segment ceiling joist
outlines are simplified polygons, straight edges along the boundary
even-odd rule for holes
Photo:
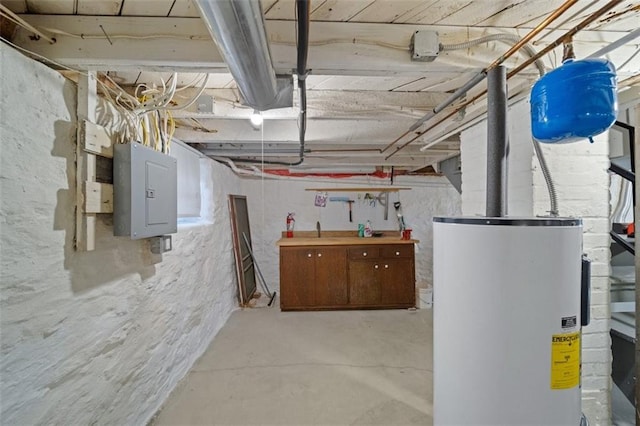
[[[18,30],[14,43],[72,68],[99,70],[147,70],[158,71],[227,72],[227,68],[200,18],[174,18],[60,15],[20,15],[31,24],[55,36],[57,41],[54,45],[42,40],[31,40],[29,31]],[[471,69],[481,69],[507,49],[505,45],[494,43],[474,47],[473,56],[466,50],[444,52],[433,62],[412,62],[408,47],[414,31],[437,31],[442,44],[458,43],[493,33],[525,34],[528,29],[433,26],[406,24],[383,24],[332,22],[313,22],[310,31],[309,67],[314,75],[399,76],[422,76],[428,73],[439,73],[452,78]],[[289,74],[295,67],[295,21],[266,20],[266,24],[274,65],[278,73]],[[574,41],[577,56],[585,56],[620,37],[620,32],[602,31],[582,31]],[[614,54],[623,57],[633,52],[634,46],[619,48]],[[505,65],[512,67],[523,61],[524,57],[516,55]],[[550,31],[544,38],[550,41],[560,35],[561,31]],[[534,75],[536,69],[532,67],[527,72]],[[537,46],[545,46],[545,41],[539,41]]]

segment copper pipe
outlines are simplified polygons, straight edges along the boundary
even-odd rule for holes
[[[392,142],[382,149],[379,151],[382,153],[394,145],[412,131],[410,129],[406,131]]]
[[[536,59],[544,55],[565,42],[571,40],[575,34],[586,27],[612,8],[622,2],[622,0],[612,0],[573,28],[540,51],[533,57],[527,60],[517,67],[508,73],[508,78],[516,74],[529,65]]]
[[[458,97],[462,97],[466,91],[470,89],[476,85],[486,77],[488,71],[499,65],[514,54],[534,37],[575,4],[579,0],[568,0],[535,27],[526,35],[506,52],[487,67],[481,71],[482,78],[475,77],[464,85],[472,84]],[[445,108],[454,102],[457,98],[449,98],[445,103],[437,106],[425,116],[432,114],[430,119]],[[405,136],[413,130],[411,128],[381,150],[382,154],[384,152],[401,140]],[[386,158],[394,155],[397,150]],[[475,78],[477,81],[473,81]]]
[[[490,70],[501,64],[505,60],[511,56],[520,49],[534,37],[549,25],[573,5],[578,1],[569,0],[562,5],[546,18],[526,35],[517,43],[511,47],[508,51],[497,59],[485,69],[486,71]]]
[[[570,39],[578,32],[583,29],[612,8],[622,2],[622,0],[611,0],[611,1],[584,20],[545,48],[506,75],[508,79],[515,75],[523,69],[556,47],[560,45],[566,40]],[[439,121],[429,127],[410,140],[399,147],[391,154],[384,159],[387,160],[399,151],[435,127],[454,115],[463,108],[474,102],[488,92],[485,90],[469,100],[465,102]]]
[[[325,152],[375,152],[379,153],[382,151],[378,148],[345,148],[343,149],[311,149],[308,151],[312,153]]]
[[[387,160],[394,155],[399,151],[403,149],[408,145],[416,140],[429,131],[445,121],[450,118],[457,114],[460,110],[471,104],[480,98],[487,93],[487,90],[484,90],[469,100],[465,102],[435,123],[433,124],[423,131],[420,132],[414,137],[399,147],[392,153],[384,158]]]

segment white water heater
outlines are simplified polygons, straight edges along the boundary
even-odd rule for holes
[[[582,225],[580,219],[548,218],[434,218],[434,425],[563,425],[578,426],[581,422],[580,362]]]

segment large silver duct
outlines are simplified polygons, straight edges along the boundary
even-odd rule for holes
[[[209,31],[220,51],[238,87],[243,98],[243,103],[259,111],[277,108],[291,107],[293,103],[293,80],[291,76],[285,77],[277,77],[273,67],[261,7],[259,0],[194,0]]]

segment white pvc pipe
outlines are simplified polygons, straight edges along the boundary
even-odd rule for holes
[[[630,33],[615,41],[595,52],[588,56],[588,58],[596,58],[601,57],[618,48],[632,40],[640,36],[640,27]]]

